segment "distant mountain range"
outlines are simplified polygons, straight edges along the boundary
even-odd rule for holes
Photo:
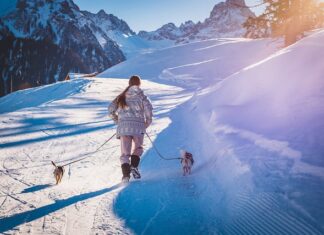
[[[71,0],[17,0],[16,7],[0,17],[0,47],[1,51],[0,60],[0,97],[12,91],[35,86],[52,83],[64,79],[68,72],[78,72],[85,73],[100,72],[125,60],[128,56],[132,56],[138,51],[152,47],[162,47],[167,40],[167,45],[175,43],[183,43],[195,40],[200,40],[218,37],[242,37],[245,32],[242,25],[248,17],[254,15],[245,5],[244,0],[228,0],[215,6],[210,15],[204,22],[193,23],[189,21],[177,27],[171,22],[152,32],[142,31],[138,34],[131,30],[127,23],[111,14],[107,14],[102,10],[95,14],[87,11],[81,11],[77,5]]]
[[[150,40],[162,40],[166,39],[175,41],[177,43],[181,43],[196,40],[202,40],[219,37],[243,37],[246,31],[242,25],[247,19],[249,17],[255,17],[255,14],[248,8],[247,8],[244,0],[226,0],[226,2],[222,2],[216,5],[215,5],[208,18],[203,22],[195,23],[191,21],[188,21],[178,27],[171,23],[166,24],[157,30],[152,32],[140,31],[138,35],[143,38]]]

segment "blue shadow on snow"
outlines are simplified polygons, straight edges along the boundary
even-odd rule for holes
[[[99,196],[114,190],[118,188],[122,184],[117,184],[109,188],[103,189],[93,192],[86,193],[61,200],[58,200],[53,203],[33,210],[20,213],[12,215],[13,216],[5,217],[0,219],[0,233],[3,233],[16,227],[22,224],[30,222],[66,207],[76,203],[82,201]]]
[[[29,193],[33,192],[40,191],[47,188],[53,186],[50,184],[44,184],[42,185],[38,185],[32,186],[23,190],[21,193]]]

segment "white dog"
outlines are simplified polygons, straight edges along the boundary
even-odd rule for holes
[[[190,174],[191,174],[191,170],[193,163],[194,165],[193,155],[190,153],[184,150],[182,150],[180,151],[181,155],[181,162],[183,170],[183,176]]]

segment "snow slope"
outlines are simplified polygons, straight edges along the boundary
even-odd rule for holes
[[[37,94],[43,98],[51,91],[52,98],[38,102],[24,102],[29,93],[33,94],[33,89],[13,94],[15,98],[0,99],[1,106],[5,103],[8,108],[1,108],[0,127],[0,171],[1,194],[0,199],[0,232],[23,234],[29,233],[92,234],[324,234],[324,218],[322,202],[324,192],[322,159],[323,119],[323,84],[321,77],[324,72],[322,63],[324,31],[320,31],[288,48],[276,52],[278,42],[225,39],[203,41],[156,51],[133,58],[104,72],[100,78],[79,79],[44,87]],[[67,169],[62,185],[53,187],[50,160],[64,163],[94,150],[114,133],[114,125],[107,117],[107,104],[127,85],[127,80],[122,79],[136,72],[146,79],[142,86],[154,104],[154,121],[148,132],[163,155],[167,157],[178,157],[180,149],[185,149],[193,153],[195,160],[192,176],[182,177],[179,161],[164,161],[157,156],[146,137],[145,150],[141,164],[142,179],[126,185],[120,185],[119,144],[115,139],[91,158],[72,165],[70,177]],[[18,98],[23,104],[15,103]],[[66,95],[58,96],[65,91]]]
[[[172,124],[157,137],[156,144],[170,156],[177,155],[176,148],[184,148],[194,153],[197,163],[193,177],[179,182],[176,162],[171,168],[170,162],[164,162],[154,158],[147,158],[144,171],[152,177],[151,182],[142,183],[144,187],[133,184],[122,191],[117,198],[117,209],[133,194],[141,194],[139,201],[131,202],[129,211],[115,209],[137,233],[158,234],[203,233],[212,234],[222,233],[235,234],[323,234],[324,216],[321,202],[324,195],[323,176],[323,105],[323,47],[324,31],[320,31],[288,48],[279,51],[265,58],[253,62],[255,50],[244,50],[247,42],[234,42],[230,46],[225,44],[204,45],[205,50],[203,55],[195,54],[204,43],[216,43],[210,41],[167,49],[134,59],[107,70],[103,75],[127,75],[131,70],[159,82],[174,82],[193,92],[194,96],[191,100],[174,110],[171,115]],[[171,65],[175,68],[182,68],[180,72],[171,74],[166,81],[163,71],[170,70]],[[251,41],[251,46],[257,47],[258,43],[268,46],[268,52],[275,46],[261,41]],[[208,68],[201,62],[216,58],[222,58]],[[147,192],[159,192],[158,196],[152,197]],[[195,77],[194,84],[190,78],[183,83],[183,79]],[[143,212],[138,212],[141,207],[149,208]],[[170,225],[173,221],[177,221],[176,225]],[[250,62],[249,66],[241,68]],[[192,89],[198,84],[198,89]],[[168,223],[166,227],[159,226]]]
[[[87,84],[89,80],[76,80],[72,82],[61,82],[57,84],[53,84],[51,85],[17,91],[10,95],[8,95],[0,99],[0,113],[12,112],[21,109],[25,108],[38,106],[43,104],[47,104],[60,99],[66,98],[66,97],[80,92]]]
[[[322,133],[324,129],[323,119],[324,115],[323,102],[324,82],[323,78],[324,70],[323,56],[324,52],[323,46],[320,42],[324,39],[324,31],[322,30],[285,49],[279,51],[266,59],[247,67],[242,71],[229,77],[222,82],[204,90],[196,100],[197,106],[202,107],[208,102],[207,110],[213,107],[216,114],[214,118],[215,126],[220,126],[215,123],[224,123],[233,127],[248,130],[269,137],[280,140],[287,140],[292,147],[298,149],[300,153],[286,153],[291,157],[301,158],[305,161],[324,168],[324,160],[321,156],[324,152],[324,137]],[[324,178],[324,170],[320,175]]]
[[[323,102],[324,82],[323,78],[324,70],[324,64],[322,59],[324,55],[324,48],[322,43],[324,39],[324,31],[321,30],[285,49],[279,51],[266,59],[247,67],[243,70],[227,78],[223,82],[205,89],[198,94],[194,99],[192,107],[200,115],[198,123],[204,123],[198,127],[204,130],[207,135],[214,136],[218,139],[230,140],[232,154],[240,160],[242,164],[248,166],[249,170],[254,175],[253,180],[257,191],[275,193],[287,201],[287,205],[291,205],[306,217],[314,221],[323,234],[324,218],[323,207],[321,201],[324,195],[323,181],[324,177],[324,138],[324,109]],[[212,150],[206,149],[206,153],[212,154]]]
[[[118,32],[110,31],[107,34],[110,38],[116,42],[125,55],[127,59],[127,60],[133,57],[135,57],[141,54],[157,50],[163,48],[169,47],[175,44],[173,43],[175,42],[168,40],[151,41],[140,37],[137,35],[126,35],[122,33]]]
[[[121,177],[119,158],[119,143],[115,138],[99,152],[91,157],[71,166],[71,175],[67,167],[62,185],[53,186],[54,180],[52,173],[53,168],[50,162],[52,160],[58,163],[65,163],[79,158],[84,154],[94,151],[98,147],[115,132],[114,123],[107,118],[107,107],[110,101],[122,91],[127,84],[127,80],[91,78],[88,79],[77,79],[13,93],[0,99],[2,114],[0,118],[1,137],[0,148],[0,181],[1,187],[0,194],[0,233],[6,232],[18,234],[63,234],[95,234],[102,233],[106,234],[127,233],[131,230],[125,226],[122,218],[118,218],[113,212],[114,199],[124,186],[119,184]],[[180,88],[144,81],[143,88],[152,100],[155,110],[156,121],[150,130],[158,133],[170,124],[169,112],[187,99],[188,95]],[[40,99],[33,99],[35,94]],[[49,94],[48,100],[44,99]]]
[[[243,68],[264,58],[277,50],[280,44],[278,41],[266,40],[230,39],[215,39],[198,42],[190,43],[178,46],[172,46],[165,49],[157,50],[142,54],[134,58],[129,59],[107,70],[98,76],[105,77],[128,77],[133,74],[140,74],[142,78],[165,83],[177,84],[186,87],[198,88],[205,87],[219,81]]]

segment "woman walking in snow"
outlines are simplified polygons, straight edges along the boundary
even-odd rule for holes
[[[121,142],[121,156],[120,158],[123,177],[122,180],[127,182],[130,178],[130,172],[134,178],[139,179],[141,176],[138,170],[138,167],[140,162],[140,158],[143,152],[143,141],[146,128],[152,123],[152,104],[140,88],[141,80],[139,76],[132,76],[129,80],[129,85],[121,94],[117,96],[109,106],[108,109],[110,116],[117,125],[117,137]],[[132,142],[134,143],[134,149],[131,154]]]

